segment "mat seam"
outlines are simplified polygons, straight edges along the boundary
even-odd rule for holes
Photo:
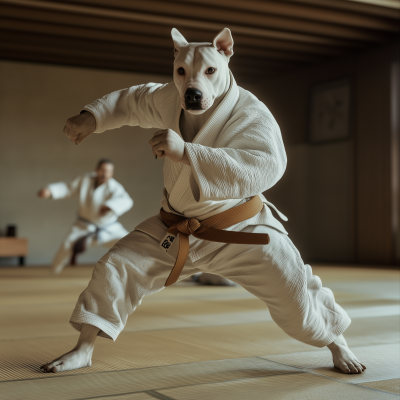
[[[161,400],[175,400],[174,398],[167,396],[157,392],[156,390],[152,390],[144,392],[155,398]]]
[[[294,372],[283,373],[264,376],[252,377],[241,378],[222,381],[209,382],[199,383],[195,383],[187,385],[183,385],[166,387],[149,390],[144,390],[138,391],[128,392],[117,394],[102,395],[98,396],[79,398],[71,399],[74,400],[90,400],[127,395],[141,393],[145,393],[149,391],[160,392],[158,391],[176,389],[187,387],[205,385],[224,383],[234,382],[251,379],[255,379],[266,378],[270,377],[281,376],[304,373],[306,371],[292,371]],[[175,399],[170,398],[173,400]]]
[[[393,396],[400,397],[400,396],[394,393],[389,392],[377,389],[359,385],[359,384],[354,383],[346,381],[345,381],[314,372],[311,370],[306,370],[299,367],[291,366],[292,365],[282,363],[268,359],[267,360],[269,361],[277,364],[286,366],[298,369],[306,373],[318,376],[332,380],[336,382],[338,382],[350,385],[367,390],[372,390],[372,391],[384,394],[388,394]],[[262,358],[266,359],[263,357],[257,356],[256,357]]]

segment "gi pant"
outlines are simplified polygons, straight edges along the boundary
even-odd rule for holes
[[[250,245],[228,244],[193,263],[188,259],[181,275],[180,280],[199,271],[221,275],[235,282],[266,303],[273,319],[288,335],[302,342],[319,347],[328,345],[349,326],[351,321],[347,314],[335,301],[332,290],[322,287],[320,278],[313,275],[310,266],[304,264],[298,251],[287,236],[268,226],[248,226],[243,232],[268,233],[271,240],[269,245]],[[175,261],[174,255],[169,255],[159,246],[159,242],[141,231],[133,231],[114,246],[97,264],[87,288],[80,296],[69,323],[79,331],[83,323],[94,325],[101,329],[100,336],[116,339],[125,326],[128,317],[141,302],[143,297],[162,290]]]
[[[53,259],[51,267],[54,273],[59,274],[70,261],[73,251],[73,247],[76,241],[84,236],[93,233],[86,239],[86,247],[95,246],[103,246],[109,248],[115,245],[118,241],[129,233],[119,222],[116,222],[111,225],[106,227],[96,235],[96,227],[95,225],[78,220],[70,229],[59,249]]]

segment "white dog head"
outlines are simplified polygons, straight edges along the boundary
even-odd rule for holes
[[[174,82],[180,94],[182,108],[192,114],[198,115],[203,113],[213,105],[215,99],[223,93],[229,79],[229,72],[228,63],[230,58],[233,54],[233,41],[231,33],[228,28],[223,29],[215,38],[212,43],[188,43],[182,35],[177,29],[173,28],[171,33],[173,38],[175,59],[174,64]]]

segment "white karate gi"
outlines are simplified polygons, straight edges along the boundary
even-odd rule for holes
[[[286,167],[286,155],[278,125],[266,106],[250,93],[238,87],[231,74],[231,84],[227,94],[191,143],[184,144],[191,166],[173,162],[166,157],[164,164],[164,197],[161,202],[165,211],[203,220],[242,203],[252,196],[259,194],[265,205],[258,215],[231,227],[226,230],[270,233],[271,243],[267,246],[228,244],[205,241],[190,236],[189,258],[183,270],[181,278],[200,271],[221,275],[241,285],[266,303],[274,320],[289,335],[308,344],[322,347],[330,343],[348,327],[350,320],[344,310],[336,304],[332,291],[322,287],[320,279],[312,275],[310,266],[305,265],[282,225],[272,214],[270,207],[274,208],[282,219],[286,219],[262,194],[280,179]],[[125,325],[128,315],[133,312],[144,296],[161,290],[173,265],[178,240],[174,241],[168,254],[159,245],[166,233],[167,227],[157,215],[139,224],[131,234],[116,244],[98,263],[88,287],[80,296],[70,322],[79,331],[83,322],[101,328],[99,335],[115,340]],[[95,116],[97,133],[125,125],[171,129],[178,133],[181,111],[179,94],[173,82],[165,85],[151,83],[115,92],[92,103],[84,108]]]
[[[79,196],[79,206],[78,219],[72,226],[54,258],[52,262],[52,268],[54,272],[59,273],[69,261],[72,255],[73,246],[78,239],[91,233],[86,240],[86,246],[101,245],[110,248],[120,239],[129,233],[118,220],[118,217],[128,211],[133,205],[133,201],[125,190],[122,185],[112,178],[95,189],[96,173],[89,173],[78,177],[70,183],[61,182],[52,184],[48,186],[54,200],[75,196]],[[111,211],[102,216],[99,213],[100,207],[104,205],[109,207]]]

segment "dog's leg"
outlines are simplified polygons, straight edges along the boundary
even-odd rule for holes
[[[57,358],[51,362],[43,365],[40,368],[45,372],[62,372],[91,366],[91,360],[95,341],[99,331],[99,328],[87,324],[83,324],[79,339],[77,345],[69,352]]]

